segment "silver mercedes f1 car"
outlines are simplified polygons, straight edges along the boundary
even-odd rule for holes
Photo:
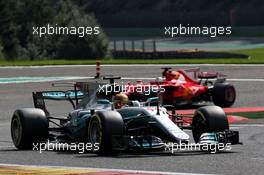
[[[90,143],[93,145],[91,151],[100,154],[109,154],[122,151],[163,150],[168,143],[179,144],[183,143],[188,144],[193,140],[197,144],[203,144],[216,145],[221,143],[225,145],[228,144],[239,144],[239,135],[238,131],[233,131],[229,129],[229,125],[226,114],[220,107],[214,106],[207,106],[197,109],[192,118],[192,123],[189,125],[183,125],[182,115],[175,112],[175,110],[169,111],[160,104],[158,98],[153,98],[141,103],[134,101],[120,109],[115,109],[112,102],[106,99],[100,99],[96,98],[96,92],[91,92],[89,83],[78,82],[73,84],[74,89],[65,91],[49,91],[33,92],[33,96],[34,108],[24,108],[15,110],[11,123],[11,135],[15,147],[22,150],[27,149],[32,149],[34,144],[48,141],[64,143]],[[65,100],[70,102],[73,106],[73,110],[63,117],[57,117],[49,113],[45,104],[45,100]],[[193,139],[185,132],[186,128],[192,131]]]

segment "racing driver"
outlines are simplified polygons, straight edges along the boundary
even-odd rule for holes
[[[127,95],[123,93],[120,93],[115,95],[113,100],[115,109],[119,109],[121,108],[128,103],[128,97]]]

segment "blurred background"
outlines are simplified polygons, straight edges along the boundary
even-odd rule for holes
[[[116,49],[123,49],[124,41],[127,48],[132,48],[132,42],[136,42],[134,47],[142,49],[142,39],[146,48],[161,50],[195,49],[210,50],[245,49],[264,47],[262,37],[264,37],[264,1],[260,0],[223,0],[219,1],[203,0],[97,0],[4,0],[0,0],[0,59],[5,60],[26,60],[67,59],[71,60],[78,59],[82,59],[111,58],[111,50]],[[177,26],[180,24],[194,26],[232,26],[232,32],[231,36],[211,39],[199,36],[188,38],[187,37],[172,39],[164,38],[164,26]],[[101,31],[100,35],[93,35],[82,38],[70,35],[48,36],[40,37],[32,35],[32,26],[45,26],[48,24],[62,26],[101,26]]]

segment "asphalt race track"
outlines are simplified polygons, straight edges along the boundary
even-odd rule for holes
[[[232,146],[232,150],[216,154],[212,154],[196,151],[178,151],[172,154],[163,152],[154,153],[136,154],[128,153],[113,157],[99,157],[93,154],[80,154],[73,152],[65,152],[47,151],[40,153],[37,151],[19,151],[14,148],[10,136],[10,121],[13,111],[18,108],[33,106],[31,94],[32,91],[40,90],[55,89],[50,86],[51,82],[36,82],[34,83],[4,84],[0,84],[0,164],[44,165],[57,166],[61,166],[120,169],[157,171],[191,173],[222,174],[263,174],[264,170],[264,124],[263,120],[254,121],[249,124],[239,124],[231,125],[231,128],[240,131],[240,139],[243,143],[243,145]],[[171,65],[175,68],[186,68],[201,67],[202,70],[207,71],[211,70],[225,73],[237,89],[237,99],[235,107],[249,107],[264,106],[264,95],[263,91],[264,85],[264,65],[200,65],[187,66]],[[0,68],[0,78],[15,77],[27,77],[31,76],[38,77],[70,76],[89,77],[95,75],[95,66],[82,66],[48,67],[20,68]],[[160,66],[143,65],[139,66],[133,66],[102,66],[102,74],[107,75],[111,74],[126,77],[144,78],[145,77],[157,77],[161,75]],[[49,109],[58,113],[66,113],[71,109],[69,105],[52,105]]]

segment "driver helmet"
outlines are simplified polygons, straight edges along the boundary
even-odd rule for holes
[[[114,97],[113,101],[115,105],[115,108],[120,108],[124,106],[124,105],[128,103],[128,96],[127,95],[123,93],[118,93],[120,94],[116,94]]]
[[[170,81],[174,79],[178,80],[180,76],[180,73],[177,71],[168,71],[166,78],[167,81]]]

